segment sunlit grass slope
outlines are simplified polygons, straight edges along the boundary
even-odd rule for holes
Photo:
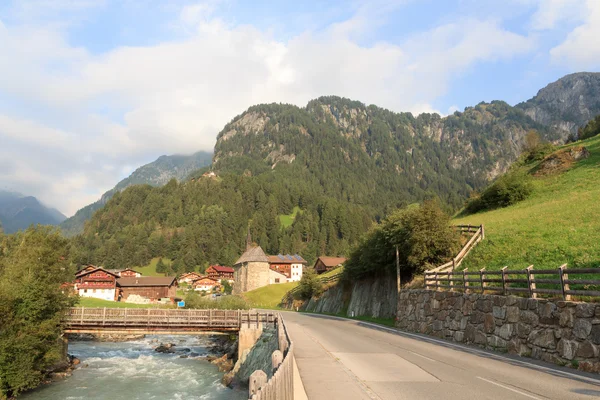
[[[526,267],[533,264],[535,269],[555,268],[566,263],[571,268],[600,267],[600,136],[564,147],[584,145],[592,154],[589,158],[578,162],[567,171],[554,176],[535,178],[535,188],[533,194],[527,199],[510,207],[475,214],[462,218],[456,218],[453,222],[457,224],[485,224],[486,238],[467,258],[461,267],[473,270],[485,267],[489,270],[496,270],[506,266],[512,269]]]
[[[297,286],[299,282],[288,282],[288,283],[268,285],[243,294],[243,297],[255,308],[267,308],[274,309],[278,307],[286,293]],[[342,271],[341,267],[320,275],[323,278],[334,275]]]

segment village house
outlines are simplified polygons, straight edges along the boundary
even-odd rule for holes
[[[268,258],[260,246],[256,246],[252,247],[248,246],[246,250],[233,266],[234,270],[234,281],[233,294],[243,293],[261,287],[268,285],[270,281],[270,270]]]
[[[286,276],[287,280],[291,282],[296,281],[300,281],[302,277],[304,266],[308,263],[302,257],[296,254],[292,256],[288,254],[284,255],[280,254],[275,256],[269,256],[268,258],[271,270],[278,272]]]
[[[176,277],[124,277],[117,280],[118,299],[126,302],[129,296],[135,295],[147,299],[151,302],[155,302],[161,299],[169,298],[171,302],[175,300],[177,287],[178,287]]]
[[[195,281],[202,278],[202,275],[196,272],[186,272],[188,273],[184,273],[179,276],[178,283],[181,284],[185,283],[190,285]]]
[[[192,286],[195,291],[201,291],[210,292],[218,288],[220,288],[220,284],[218,280],[208,277],[204,277],[202,278],[197,280],[193,282]]]
[[[206,274],[209,278],[217,280],[220,282],[222,280],[226,280],[233,284],[234,280],[234,269],[230,267],[217,265],[207,267]]]
[[[289,281],[287,276],[285,274],[276,271],[272,269],[269,272],[269,284],[273,284],[286,283]]]
[[[346,258],[342,257],[338,257],[320,256],[316,261],[314,265],[315,271],[319,274],[326,272],[341,266],[346,262]]]
[[[127,269],[106,269],[106,270],[119,276],[120,277],[141,277],[142,275],[141,273],[134,270],[130,268],[125,268]]]
[[[83,297],[91,297],[105,300],[114,301],[116,297],[116,283],[119,276],[100,267],[88,266],[76,273],[74,287],[76,293]]]

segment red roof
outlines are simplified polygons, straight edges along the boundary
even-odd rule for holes
[[[234,273],[234,269],[231,267],[217,265],[213,265],[209,267],[212,268],[216,271],[219,272],[230,273]]]
[[[345,263],[346,259],[345,257],[336,257],[320,256],[317,261],[319,260],[327,267],[334,267],[339,265]]]

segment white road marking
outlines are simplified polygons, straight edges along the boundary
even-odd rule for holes
[[[542,400],[542,399],[526,393],[515,389],[505,385],[486,379],[482,377],[477,376],[478,379],[482,380],[495,385],[511,391],[519,394],[526,397],[538,400]]]
[[[433,362],[437,362],[438,361],[431,358],[425,356],[421,354],[408,350],[407,351],[412,354],[423,358]]]

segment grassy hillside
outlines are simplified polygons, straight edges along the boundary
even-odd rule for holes
[[[284,295],[290,290],[297,286],[298,282],[289,282],[287,283],[275,284],[269,285],[244,293],[243,297],[250,303],[252,308],[258,308],[277,309]]]
[[[600,267],[600,155],[600,136],[565,147],[584,145],[591,153],[589,158],[578,162],[568,170],[557,175],[535,178],[534,192],[528,199],[509,207],[475,214],[462,218],[456,218],[453,222],[459,224],[485,224],[486,238],[466,259],[462,266],[471,270],[483,268],[494,271],[508,265],[510,269],[523,268],[533,264],[535,269],[548,268],[556,268],[566,262],[570,268]],[[530,165],[522,168],[534,168],[538,165]]]
[[[290,290],[294,288],[298,285],[298,282],[288,282],[288,283],[268,285],[243,294],[243,296],[250,304],[254,308],[261,308],[274,309],[278,308],[285,294]],[[323,278],[337,274],[342,271],[341,267],[320,275]]]
[[[153,258],[149,264],[145,266],[141,267],[133,267],[133,269],[139,272],[144,276],[164,276],[164,274],[156,272],[156,266],[159,260],[158,256],[157,258]],[[167,258],[163,258],[163,262],[168,265],[169,265],[173,262],[171,260]]]
[[[287,215],[279,215],[280,223],[282,228],[287,228],[292,225],[295,219],[298,212],[301,212],[300,207],[296,206],[293,209],[292,213]]]

